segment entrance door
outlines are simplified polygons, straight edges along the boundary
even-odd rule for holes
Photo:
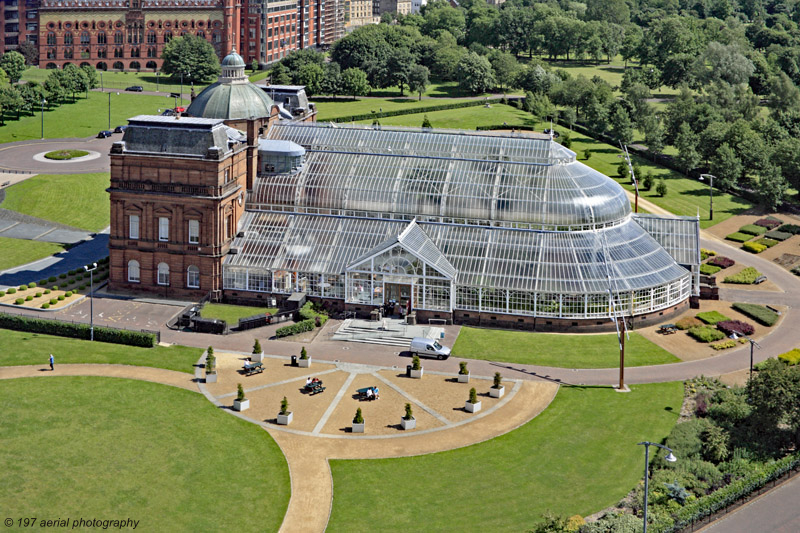
[[[385,300],[384,302],[387,309],[387,314],[395,315],[405,313],[408,307],[408,303],[411,297],[411,284],[403,284],[385,283]]]

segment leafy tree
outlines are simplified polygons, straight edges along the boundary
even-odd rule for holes
[[[651,115],[644,120],[644,126],[645,144],[654,157],[662,152],[665,146],[664,139],[664,133],[659,116]]]
[[[793,137],[778,142],[771,156],[771,163],[779,167],[784,178],[795,188],[800,188],[800,139]]]
[[[562,136],[561,134],[560,140],[560,144],[566,148],[571,148],[572,142],[571,136],[569,132],[564,132]]]
[[[44,94],[42,86],[36,82],[30,81],[27,83],[18,85],[19,92],[24,102],[24,109],[29,112],[39,108]]]
[[[43,85],[45,97],[50,103],[59,103],[63,101],[68,91],[62,83],[62,75],[63,71],[59,70],[53,70],[48,75]]]
[[[426,113],[423,118],[422,127],[423,128],[432,128],[431,122],[430,122],[428,117]]]
[[[752,420],[759,433],[765,436],[786,434],[788,432],[795,446],[800,445],[800,366],[791,367],[776,359],[768,359],[748,383],[751,404],[753,407]]]
[[[742,176],[744,168],[741,162],[731,147],[727,143],[723,143],[709,161],[709,170],[715,176],[717,187],[726,190],[733,190],[737,185],[739,180]]]
[[[726,460],[730,454],[729,445],[729,435],[724,429],[716,425],[710,425],[705,430],[702,437],[704,444],[702,450],[704,457],[708,460],[717,464]]]
[[[7,73],[9,80],[13,83],[17,83],[20,79],[23,73],[27,67],[25,59],[23,55],[16,51],[12,50],[4,54],[0,59],[0,67]]]
[[[21,42],[17,49],[18,52],[23,55],[24,58],[27,65],[34,65],[38,60],[39,56],[39,52],[37,46],[28,40]]]
[[[681,124],[679,132],[676,139],[675,146],[678,150],[678,161],[685,174],[689,175],[689,172],[698,166],[700,162],[700,156],[697,150],[697,145],[698,141],[697,136],[686,123]]]
[[[319,93],[324,79],[324,70],[319,64],[313,63],[306,63],[300,67],[299,71],[293,77],[294,82],[300,85],[304,85],[308,94],[313,95]]]
[[[428,68],[422,65],[413,65],[410,69],[408,75],[408,83],[410,92],[414,92],[418,93],[420,102],[422,94],[426,89],[429,83],[429,72]]]
[[[800,108],[800,91],[788,76],[784,72],[779,72],[778,75],[772,78],[770,84],[770,94],[768,100],[768,106],[774,110],[783,111],[789,109],[796,109]]]
[[[654,182],[654,178],[652,172],[648,171],[645,175],[642,181],[644,191],[649,191],[652,189]]]
[[[610,118],[612,129],[612,135],[614,139],[625,144],[630,144],[633,140],[633,124],[625,108],[621,105],[616,105],[612,113]]]
[[[623,0],[588,0],[586,3],[586,20],[599,20],[611,22],[618,24],[627,24],[630,20],[630,10],[627,3]]]
[[[291,83],[291,79],[289,75],[288,69],[281,63],[276,63],[272,68],[270,72],[270,83],[274,85],[287,85]]]
[[[342,90],[342,80],[341,69],[337,63],[329,62],[324,65],[324,75],[321,87],[321,93],[337,96]]]
[[[251,63],[251,71],[254,72],[258,70],[259,69],[259,65],[258,60],[254,59],[253,59]]]
[[[656,193],[661,197],[663,197],[667,195],[668,190],[667,185],[663,177],[659,179],[659,182],[656,188]]]
[[[706,49],[693,66],[694,73],[696,78],[706,83],[722,80],[732,85],[747,83],[755,68],[752,62],[739,51],[739,47],[735,44],[725,45],[715,41],[710,41]]]
[[[208,81],[219,75],[221,70],[220,64],[213,46],[204,38],[195,36],[188,33],[180,37],[174,38],[166,44],[161,56],[163,62],[161,71],[177,80],[183,74],[185,83]]]
[[[415,65],[416,59],[408,49],[400,48],[393,50],[386,59],[385,68],[387,84],[396,85],[400,90],[400,95],[404,96],[404,89],[407,84],[410,70]]]
[[[99,86],[100,84],[99,76],[95,67],[91,65],[87,64],[80,67],[87,76],[88,85],[88,89],[93,89]]]
[[[421,13],[424,19],[421,32],[426,35],[434,35],[437,30],[446,30],[455,37],[457,41],[462,42],[466,34],[466,21],[464,13],[461,9],[455,9],[445,0],[436,0],[422,7]]]
[[[533,93],[546,94],[550,93],[551,88],[561,82],[558,78],[544,69],[541,65],[525,67],[518,71],[516,78],[513,85]]]
[[[538,94],[526,93],[525,104],[527,109],[533,116],[537,122],[541,121],[554,114],[555,109],[546,94]]]
[[[774,211],[782,204],[788,188],[788,183],[781,174],[779,167],[768,165],[765,168],[761,169],[758,181],[758,195],[761,202],[768,210]]]
[[[0,69],[0,88],[7,86],[9,84],[9,80],[7,75],[5,71],[1,68]]]
[[[486,57],[479,56],[473,52],[462,58],[458,65],[458,75],[459,87],[466,92],[473,94],[478,94],[487,92],[495,86],[495,81],[492,71],[491,65]]]
[[[515,80],[520,66],[514,56],[506,52],[502,52],[497,50],[493,50],[488,57],[496,80],[501,89],[506,90]]]
[[[312,48],[302,48],[304,49],[295,50],[290,53],[280,61],[287,69],[292,74],[299,72],[303,66],[310,63],[315,64],[321,67],[325,64],[324,55]]]
[[[364,70],[366,64],[372,62],[380,63],[385,61],[392,49],[385,37],[386,25],[366,25],[357,28],[334,43],[331,48],[330,53],[331,60],[339,64],[343,71],[352,68],[359,68]]]
[[[10,85],[0,89],[0,100],[3,108],[16,113],[18,120],[25,106],[25,102],[22,97],[17,87],[13,85]]]
[[[433,74],[438,78],[448,81],[453,81],[457,79],[458,66],[463,57],[465,57],[467,53],[464,48],[457,46],[439,46],[433,54],[432,64],[430,66]]]
[[[89,83],[89,79],[85,72],[75,65],[73,64],[68,64],[62,70],[62,77],[61,82],[67,92],[71,93],[73,102],[76,101],[76,94],[82,92],[88,91]]]
[[[344,93],[351,95],[355,101],[356,96],[363,96],[369,94],[370,88],[366,74],[361,70],[357,68],[348,68],[342,72],[342,89]]]

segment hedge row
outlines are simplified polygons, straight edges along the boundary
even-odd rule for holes
[[[758,254],[762,252],[767,249],[767,246],[760,244],[756,242],[745,242],[742,247],[742,249],[755,254]]]
[[[726,236],[725,238],[732,241],[737,242],[745,242],[753,238],[753,235],[748,234],[740,232],[736,232]]]
[[[486,104],[487,100],[472,100],[468,101],[425,107],[420,107],[394,110],[377,113],[367,113],[349,116],[338,117],[327,120],[327,122],[331,122],[342,123],[373,119],[380,119],[388,117],[412,114],[417,114],[454,109],[470,107],[482,106]],[[490,98],[487,103],[499,104],[502,99],[499,98]]]
[[[777,231],[789,233],[793,235],[795,235],[800,234],[800,225],[790,224],[786,224],[779,227]]]
[[[786,473],[800,466],[800,454],[788,456],[768,464],[762,470],[749,475],[726,486],[708,495],[689,503],[677,511],[673,516],[674,521],[671,527],[661,529],[661,533],[676,533],[698,521],[711,515],[762,488],[768,483],[780,477]]]
[[[697,313],[696,318],[710,325],[715,325],[722,321],[730,320],[729,318],[722,314],[717,311],[709,311],[705,312]]]
[[[307,302],[299,311],[300,317],[304,320],[312,320],[316,325],[316,319],[319,318],[320,323],[320,327],[326,323],[329,318],[327,314],[321,313],[314,310],[313,302]]]
[[[795,365],[800,364],[800,349],[796,348],[788,352],[782,354],[778,356],[778,359],[782,361],[791,366]]]
[[[758,277],[762,275],[759,271],[752,267],[747,267],[737,274],[724,278],[724,282],[728,283],[741,284],[753,284]]]
[[[748,303],[735,303],[731,306],[736,310],[753,319],[763,325],[768,326],[772,326],[779,320],[779,314],[761,305]]]
[[[0,313],[0,328],[28,332],[90,340],[91,329],[89,324],[78,324],[59,321],[19,316]],[[94,331],[94,337],[95,341],[142,347],[153,347],[156,343],[156,336],[151,333],[140,332],[95,326]]]
[[[279,328],[276,331],[276,337],[279,338],[314,330],[315,328],[315,319],[307,319],[290,325]]]
[[[765,227],[753,224],[743,225],[739,230],[739,232],[749,234],[756,236],[763,235],[768,230]]]
[[[790,233],[777,230],[766,232],[765,237],[775,240],[779,241],[783,241],[789,239],[793,235]]]
[[[701,274],[710,276],[715,274],[719,272],[722,268],[718,266],[709,264],[701,264],[699,269]]]

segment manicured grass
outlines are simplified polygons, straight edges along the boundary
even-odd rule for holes
[[[193,374],[194,370],[193,365],[198,361],[203,350],[184,346],[158,346],[151,348],[141,348],[109,343],[96,342],[39,334],[0,329],[0,345],[14,348],[0,350],[0,366],[33,365],[46,366],[49,354],[53,352],[57,364],[80,363],[111,364],[122,364],[160,368]]]
[[[87,100],[82,93],[75,103],[65,103],[44,112],[44,138],[80,138],[96,136],[100,130],[109,129],[108,112],[109,93],[89,92]],[[136,93],[113,92],[111,98],[111,129],[118,125],[126,125],[128,118],[141,114],[157,114],[159,109],[174,107],[174,99],[163,96],[144,95]],[[0,143],[41,138],[41,119],[40,112],[31,115],[22,115],[19,121],[6,114],[5,125],[0,128]],[[116,135],[117,140],[121,139],[121,135]]]
[[[453,356],[466,358],[567,368],[611,368],[619,365],[619,346],[616,334],[583,334],[579,335],[536,333],[463,327],[453,348]],[[643,366],[679,362],[678,358],[635,332],[631,332],[625,344],[625,366]]]
[[[79,150],[58,150],[49,152],[44,155],[45,158],[53,160],[68,160],[86,156],[88,153],[87,151]]]
[[[431,112],[427,113],[429,120],[434,128],[445,129],[458,129],[475,130],[477,126],[500,124],[507,123],[510,128],[516,125],[535,125],[534,121],[530,114],[513,106],[498,104],[492,104],[491,109],[481,106]],[[404,126],[421,127],[423,121],[424,113],[419,113],[385,118],[380,120],[381,125],[392,126]],[[371,120],[358,122],[364,124],[372,124]]]
[[[0,427],[0,460],[5,467],[0,483],[0,500],[8,517],[34,517],[51,519],[62,518],[77,519],[137,519],[137,531],[213,531],[222,529],[244,531],[278,531],[290,497],[290,481],[286,462],[277,444],[263,429],[222,412],[198,393],[147,382],[99,377],[58,377],[6,380],[0,388],[0,403],[3,407],[3,423]]]
[[[619,394],[610,388],[562,387],[552,404],[540,415],[515,431],[483,443],[447,452],[407,458],[374,460],[334,460],[330,462],[334,480],[334,500],[328,531],[475,531],[490,523],[492,531],[528,531],[548,509],[557,514],[586,516],[618,502],[642,479],[643,449],[635,443],[645,440],[660,442],[675,424],[682,404],[683,386],[679,382],[633,386],[630,394]]]
[[[201,314],[203,318],[224,320],[231,326],[236,325],[239,319],[265,313],[274,314],[277,312],[277,308],[243,306],[222,304],[209,303],[204,305]]]
[[[374,111],[375,117],[383,123],[386,118],[381,118],[381,109],[385,112],[403,109],[413,110],[452,103],[462,102],[468,100],[464,98],[443,100],[439,99],[428,99],[420,101],[413,99],[389,98],[358,98],[360,99],[332,102],[321,102],[315,103],[318,109],[317,120],[322,122],[336,118],[370,113]]]
[[[38,175],[16,184],[6,189],[6,200],[0,205],[6,209],[91,231],[98,231],[108,226],[110,221],[109,196],[105,189],[110,185],[110,177],[108,173],[53,175]]]
[[[108,71],[103,73],[103,87],[121,91],[130,86],[142,86],[145,91],[179,92],[181,87],[180,75],[176,78],[165,75],[156,76],[153,71],[137,72],[114,72]],[[49,74],[49,70],[32,67],[25,70],[22,76],[23,80],[35,81],[43,83]],[[184,83],[183,87],[184,93],[188,98],[191,88],[191,83]],[[209,84],[194,84],[195,92],[198,93]]]
[[[65,250],[61,244],[10,238],[4,237],[0,237],[0,266],[0,271],[5,270],[41,259]]]

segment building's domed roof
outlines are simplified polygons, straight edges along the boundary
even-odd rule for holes
[[[233,49],[230,54],[223,59],[221,73],[217,82],[209,86],[198,95],[187,109],[188,115],[196,117],[224,119],[243,119],[268,117],[274,104],[272,100],[264,91],[254,84],[250,83],[244,72],[245,64],[241,56]]]

